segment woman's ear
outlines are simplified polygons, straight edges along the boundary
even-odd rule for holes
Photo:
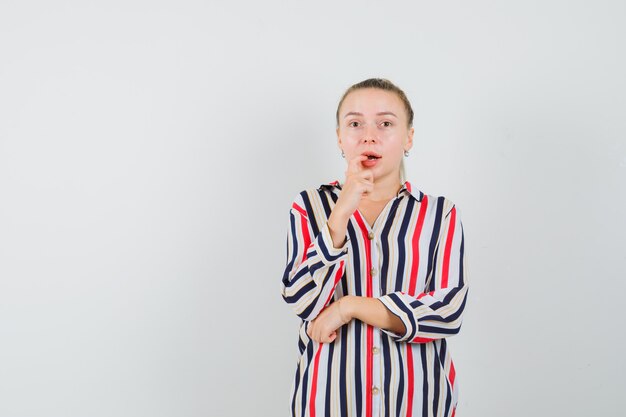
[[[342,145],[340,136],[339,132],[339,128],[336,128],[337,142],[340,149],[341,149]]]
[[[408,152],[412,147],[413,145],[414,127],[411,127],[408,134],[405,148]]]

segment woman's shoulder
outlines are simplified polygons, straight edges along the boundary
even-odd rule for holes
[[[441,211],[445,216],[449,215],[453,208],[456,208],[456,203],[447,195],[431,193],[432,192],[426,192],[407,181],[405,183],[405,187],[410,194],[416,198],[419,202],[428,206],[430,210]]]
[[[313,214],[317,214],[316,211],[324,210],[324,208],[328,208],[331,200],[335,200],[338,193],[341,189],[341,185],[338,180],[332,180],[334,181],[325,182],[313,187],[313,185],[303,188],[294,195],[292,199],[292,208],[309,215]]]
[[[301,188],[299,192],[294,196],[294,200],[301,198],[305,196],[319,195],[331,193],[336,193],[341,190],[342,186],[338,180],[334,180],[329,182],[325,182],[318,185],[311,185],[304,188]]]

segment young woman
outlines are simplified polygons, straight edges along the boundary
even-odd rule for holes
[[[292,387],[291,416],[339,416],[343,417],[402,416],[455,416],[458,391],[455,368],[445,339],[460,331],[468,290],[464,251],[464,233],[457,206],[446,197],[425,194],[404,179],[403,157],[408,156],[413,143],[413,110],[403,91],[386,79],[368,79],[350,87],[340,100],[336,114],[338,145],[347,163],[344,182],[335,181],[302,191],[294,198],[290,211],[290,226],[287,239],[287,260],[282,282],[282,296],[301,319],[298,344],[300,354]]]

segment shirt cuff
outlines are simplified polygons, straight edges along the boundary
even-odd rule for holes
[[[322,259],[325,264],[330,264],[335,262],[344,256],[348,253],[348,243],[349,239],[346,235],[346,239],[344,243],[340,248],[336,248],[333,246],[333,242],[328,224],[326,221],[321,228],[317,238],[317,245]]]
[[[403,323],[406,330],[404,334],[398,334],[387,329],[380,329],[391,337],[396,341],[401,342],[411,340],[417,327],[414,316],[409,308],[406,307],[398,293],[391,293],[386,295],[379,297],[378,298],[392,314],[396,315]]]

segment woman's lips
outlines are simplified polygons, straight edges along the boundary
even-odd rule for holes
[[[369,168],[376,166],[380,158],[369,159],[369,158],[363,161],[362,160],[362,165]]]
[[[372,159],[376,158],[377,159],[382,157],[382,155],[381,155],[376,152],[372,151],[365,151],[360,155],[368,157],[368,159]]]

